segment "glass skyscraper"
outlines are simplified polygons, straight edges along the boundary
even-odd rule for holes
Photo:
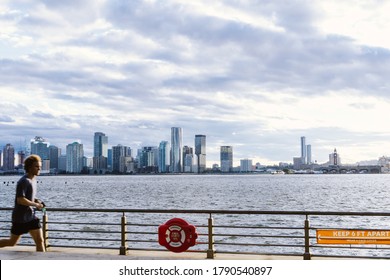
[[[301,158],[302,164],[306,164],[307,152],[306,143],[306,139],[303,135],[301,138]]]
[[[193,171],[193,149],[192,147],[184,146],[183,149],[183,172],[188,173],[192,173]]]
[[[57,146],[51,145],[49,147],[49,153],[50,165],[50,169],[54,169],[58,170],[59,165],[58,164],[59,158],[61,154],[61,148],[60,150]]]
[[[159,145],[158,154],[158,171],[161,173],[165,173],[169,172],[170,158],[170,146],[168,141],[161,141]]]
[[[104,133],[100,132],[96,132],[94,135],[94,157],[96,157],[103,156],[107,158],[108,156],[108,138]]]
[[[41,157],[42,160],[48,160],[49,158],[49,143],[43,138],[39,136],[36,136],[31,142],[31,154],[35,154]]]
[[[100,171],[105,170],[107,169],[108,149],[108,138],[104,133],[100,132],[95,132],[94,137],[94,150],[93,165],[93,169],[96,171]]]
[[[221,166],[221,172],[232,172],[233,170],[233,147],[231,146],[221,146],[220,154]]]
[[[206,168],[206,136],[204,135],[195,135],[195,153],[197,157],[197,171],[198,173],[202,173],[205,172]]]
[[[120,145],[114,146],[112,148],[112,171],[115,173],[123,173],[124,171],[121,165],[121,161],[122,162],[124,157],[131,157],[131,151],[130,147],[125,146],[118,144]]]
[[[172,127],[171,130],[171,165],[170,163],[171,169],[171,173],[182,173],[182,162],[183,164],[182,155],[182,139],[183,137],[182,132],[182,128],[178,127]]]

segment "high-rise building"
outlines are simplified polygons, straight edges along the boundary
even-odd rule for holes
[[[58,170],[59,165],[58,161],[61,154],[61,149],[53,145],[50,145],[49,148],[49,155],[50,165],[50,169],[54,169]]]
[[[173,173],[180,173],[183,171],[182,168],[182,162],[183,164],[182,155],[182,139],[183,137],[182,132],[182,128],[178,127],[172,127],[171,130],[171,163],[170,165],[172,174]]]
[[[240,172],[252,172],[253,170],[253,164],[251,159],[241,159],[240,162]]]
[[[302,164],[306,164],[307,153],[306,140],[306,139],[303,135],[301,138],[301,156]]]
[[[15,152],[14,148],[11,144],[7,144],[3,149],[3,170],[6,171],[13,171],[15,168]]]
[[[77,143],[79,142],[75,142],[66,146],[66,172],[69,173],[81,173],[81,172],[83,168],[83,156],[84,158],[83,144]]]
[[[293,167],[296,171],[297,170],[301,169],[303,165],[302,162],[302,158],[300,157],[294,157],[293,160]]]
[[[23,169],[24,159],[25,161],[26,155],[25,151],[19,151],[17,154],[16,165],[17,163],[17,168],[19,169]]]
[[[231,146],[221,146],[220,151],[221,170],[221,172],[232,172],[233,170],[233,147]]]
[[[161,141],[159,145],[158,156],[158,171],[161,173],[165,173],[169,172],[170,158],[170,146],[168,141]]]
[[[307,155],[306,159],[307,157],[306,163],[308,164],[312,164],[312,155],[311,146],[309,143],[307,146]]]
[[[135,171],[134,160],[132,156],[125,156],[120,158],[120,164],[119,169],[120,173],[134,173]]]
[[[108,160],[108,138],[104,133],[100,132],[95,132],[94,137],[94,150],[93,165],[93,169],[96,171],[100,172],[100,173],[107,169],[108,165],[107,158]]]
[[[193,153],[193,149],[192,147],[184,146],[183,149],[183,172],[190,173],[194,172],[193,171],[193,157],[194,159]]]
[[[67,164],[67,156],[65,155],[60,155],[59,160],[59,165],[58,170],[61,174],[62,173],[66,172]]]
[[[195,135],[195,153],[197,157],[197,171],[198,173],[202,173],[205,172],[206,168],[206,136],[204,135]]]
[[[123,161],[123,157],[131,157],[131,151],[130,147],[125,146],[118,144],[120,145],[114,146],[112,148],[112,159],[113,157],[112,164],[112,169],[114,173],[122,173],[126,172],[124,169]]]
[[[107,169],[112,170],[113,168],[113,150],[111,149],[106,150],[108,151],[107,154]]]
[[[104,133],[100,132],[95,132],[94,137],[94,157],[96,157],[103,156],[107,158],[108,156],[108,138]]]
[[[32,140],[31,141],[31,154],[35,154],[41,157],[42,160],[49,160],[49,144],[43,137],[37,136]]]
[[[141,172],[145,172],[149,173],[152,172],[156,172],[158,169],[157,164],[158,166],[158,148],[154,146],[146,146],[141,148],[143,149],[140,151],[139,162],[139,167]]]

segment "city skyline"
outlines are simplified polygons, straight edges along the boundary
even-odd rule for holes
[[[0,109],[0,147],[13,142],[15,149],[38,134],[43,136],[63,149],[75,141],[83,143],[86,155],[93,155],[93,146],[88,144],[94,132],[101,131],[110,136],[110,145],[124,144],[138,150],[143,146],[159,145],[161,140],[171,140],[170,127],[184,127],[183,144],[193,146],[193,136],[199,134],[207,136],[207,166],[219,161],[220,146],[234,146],[235,166],[242,159],[249,158],[262,164],[276,164],[290,161],[300,155],[299,138],[304,134],[310,143],[312,161],[325,162],[335,147],[346,164],[366,160],[374,160],[390,154],[390,125],[385,121],[390,105],[389,85],[390,43],[386,36],[390,30],[390,23],[387,19],[390,3],[368,1],[312,1],[292,0],[288,4],[276,1],[184,1],[178,0],[156,1],[59,1],[5,0],[0,3]]]
[[[91,159],[93,163],[93,169],[107,169],[108,154],[110,150],[115,158],[115,149],[120,149],[124,155],[131,155],[127,150],[131,149],[131,154],[134,158],[138,156],[137,151],[142,152],[141,150],[154,148],[158,150],[159,157],[162,157],[162,162],[166,161],[166,165],[175,166],[173,173],[179,173],[184,171],[184,148],[191,149],[192,159],[194,166],[198,166],[197,152],[201,155],[201,167],[206,161],[206,166],[200,168],[210,168],[216,164],[222,168],[224,160],[228,167],[224,167],[225,171],[241,165],[242,160],[251,160],[253,164],[272,165],[287,164],[296,165],[296,159],[299,159],[299,164],[305,165],[316,164],[324,164],[333,162],[330,157],[336,151],[336,147],[331,149],[326,155],[327,160],[323,162],[308,160],[311,156],[311,144],[307,144],[305,135],[296,140],[296,147],[290,147],[294,150],[299,147],[300,152],[288,161],[279,161],[273,164],[264,164],[254,161],[254,159],[249,157],[237,157],[233,152],[234,146],[229,146],[223,145],[218,147],[218,159],[208,160],[208,151],[206,147],[206,135],[197,134],[193,136],[193,143],[183,143],[182,139],[184,135],[182,128],[176,127],[172,127],[170,131],[171,135],[170,141],[162,139],[159,143],[151,144],[151,145],[134,148],[125,143],[111,144],[109,135],[102,132],[95,132],[92,136],[93,139],[88,143],[83,143],[79,140],[72,143],[68,143],[65,147],[61,147],[42,136],[36,136],[28,142],[26,140],[26,146],[21,147],[17,147],[12,143],[8,143],[2,147],[0,144],[0,159],[4,148],[11,146],[16,156],[19,151],[42,154],[41,147],[43,145],[47,148],[55,148],[54,154],[65,156],[69,147],[82,146],[84,156]],[[173,153],[171,150],[172,146],[171,141],[177,141],[176,153],[182,156],[170,157]],[[385,155],[382,155],[375,159],[363,159],[355,163],[345,162],[339,164],[355,164],[361,162],[376,161]],[[166,151],[162,155],[160,149],[163,145]],[[47,157],[51,157],[52,151],[47,150]],[[92,154],[85,153],[85,150],[91,150]],[[58,149],[63,152],[59,154]]]

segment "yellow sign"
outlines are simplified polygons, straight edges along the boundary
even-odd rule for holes
[[[379,245],[381,244],[386,245],[390,245],[390,230],[346,230],[323,229],[317,230],[316,235],[318,244],[375,244]]]

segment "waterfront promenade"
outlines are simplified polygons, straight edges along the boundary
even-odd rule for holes
[[[0,259],[3,260],[206,260],[206,254],[204,253],[191,252],[175,253],[167,251],[132,251],[127,254],[129,255],[119,255],[118,250],[104,249],[86,249],[64,248],[51,248],[50,251],[44,253],[35,251],[34,247],[30,246],[16,246],[14,247],[6,247],[0,249]],[[294,256],[259,255],[232,254],[216,254],[214,260],[302,260],[304,257]]]

